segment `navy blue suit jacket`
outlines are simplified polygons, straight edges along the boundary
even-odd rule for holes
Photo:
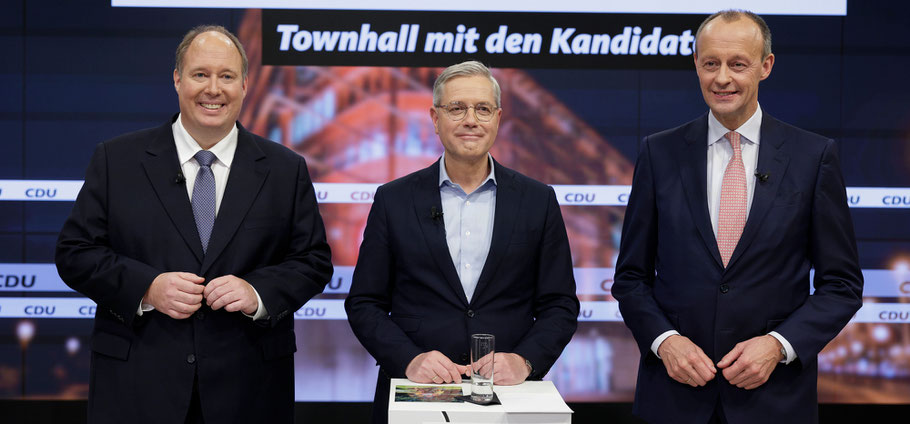
[[[170,122],[159,127],[130,133],[99,144],[88,167],[84,185],[59,236],[56,255],[57,270],[68,285],[98,303],[91,343],[92,357],[89,401],[89,423],[183,423],[196,377],[205,421],[209,422],[292,422],[294,405],[293,354],[296,349],[292,314],[314,295],[321,292],[332,273],[329,248],[304,158],[279,145],[240,128],[235,156],[207,251],[204,255],[185,186],[175,177],[181,172]],[[176,320],[154,310],[137,316],[139,302],[156,275],[172,271],[187,271],[210,279],[230,273],[246,280],[258,291],[270,318],[255,322],[238,312],[213,311],[204,304],[190,319]]]
[[[457,364],[469,364],[469,340],[472,333],[490,333],[496,335],[496,351],[517,353],[531,362],[534,370],[529,379],[539,379],[546,374],[572,336],[577,326],[579,303],[576,297],[571,255],[563,220],[553,189],[494,162],[497,187],[494,223],[490,249],[472,300],[467,299],[448,250],[443,219],[431,217],[431,210],[442,210],[438,181],[440,161],[429,167],[384,185],[377,190],[367,223],[350,291],[345,304],[351,326],[356,336],[381,366],[374,408],[381,416],[386,413],[388,378],[404,378],[407,365],[420,353],[437,349]]]
[[[834,141],[791,126],[763,114],[757,171],[769,175],[765,181],[757,180],[748,221],[727,268],[723,267],[708,211],[706,195],[707,115],[677,128],[644,138],[635,169],[612,292],[640,348],[641,358],[634,410],[636,414],[653,423],[706,423],[720,401],[730,423],[808,423],[817,421],[817,353],[835,337],[861,305],[862,279],[844,185]],[[704,387],[693,388],[670,379],[662,362],[649,349],[656,336],[672,329],[691,339],[716,363],[739,342],[775,331],[788,339],[799,359],[787,365],[779,364],[765,384],[751,391],[730,385],[720,373]],[[814,294],[810,296],[809,268],[815,268]]]

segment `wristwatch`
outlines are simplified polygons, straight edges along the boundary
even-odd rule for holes
[[[532,372],[533,374],[533,367],[530,361],[526,359],[525,360],[525,364],[527,367],[529,371],[529,377]]]
[[[788,356],[786,349],[782,346],[781,345],[780,351],[782,358],[780,362],[784,362],[787,360]]]

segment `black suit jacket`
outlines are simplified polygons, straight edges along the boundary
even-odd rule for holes
[[[768,175],[767,181],[757,181],[747,223],[726,270],[723,266],[708,212],[706,194],[707,114],[688,124],[644,138],[637,161],[612,291],[626,323],[640,346],[641,358],[634,410],[636,414],[653,423],[706,423],[719,401],[730,423],[808,423],[817,421],[817,354],[840,331],[861,305],[862,277],[858,264],[856,244],[834,141],[782,123],[765,113],[762,122],[757,170]],[[649,348],[657,336],[672,328],[689,338],[716,363],[739,342],[775,331],[788,339],[799,358],[788,365],[779,364],[765,384],[751,391],[729,385],[720,372],[706,387],[693,388],[670,379],[660,359]],[[814,293],[810,297],[809,268],[815,268]]]
[[[381,367],[373,417],[387,416],[388,378],[403,378],[408,364],[418,354],[432,350],[439,350],[457,364],[469,364],[469,339],[473,333],[490,333],[496,336],[496,351],[517,353],[530,361],[534,369],[529,379],[539,379],[545,375],[576,330],[579,305],[576,295],[570,250],[562,216],[553,189],[494,162],[497,187],[494,223],[490,249],[472,300],[467,299],[448,250],[443,220],[431,217],[431,210],[442,210],[438,181],[440,161],[429,167],[384,185],[377,190],[367,223],[350,291],[345,303],[352,330]]]
[[[206,422],[292,422],[294,405],[293,354],[297,349],[293,329],[293,313],[312,297],[322,291],[332,272],[329,248],[304,159],[280,145],[257,136],[240,127],[235,155],[207,252],[204,256],[186,189],[176,178],[180,170],[170,121],[159,127],[130,133],[99,144],[88,167],[84,185],[59,236],[56,255],[57,270],[68,285],[98,303],[91,345],[92,357],[89,401],[89,423],[179,423],[185,418],[195,377]],[[172,271],[187,271],[210,279],[230,273],[248,281],[259,293],[270,318],[255,322],[238,312],[213,311],[205,305],[190,318],[178,321],[154,310],[137,316],[139,302],[156,275]]]

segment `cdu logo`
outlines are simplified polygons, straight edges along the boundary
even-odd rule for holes
[[[25,307],[24,311],[26,315],[41,315],[50,316],[54,315],[57,306],[35,305],[29,305]]]
[[[568,193],[563,197],[567,203],[593,203],[596,197],[595,193]]]
[[[344,283],[344,278],[342,277],[338,277],[337,279],[333,279],[328,282],[327,287],[332,290],[337,290],[341,288]]]
[[[366,191],[358,191],[356,192],[352,192],[350,195],[351,200],[358,201],[371,201],[375,193]]]
[[[25,192],[26,197],[31,198],[55,198],[57,193],[57,189],[46,188],[28,188]]]
[[[881,321],[895,321],[902,322],[910,320],[910,311],[883,311],[878,314]]]
[[[21,287],[27,289],[34,287],[36,282],[36,275],[31,275],[29,280],[28,275],[16,276],[18,275],[0,275],[3,280],[3,287],[8,288],[12,288]]]
[[[889,206],[910,206],[910,196],[906,195],[900,196],[902,195],[888,195],[883,197],[882,203]]]
[[[313,307],[305,307],[295,313],[295,317],[306,318],[311,318],[324,317],[326,314],[326,308],[324,307],[317,308]]]

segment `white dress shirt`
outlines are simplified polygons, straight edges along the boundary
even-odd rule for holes
[[[225,190],[238,141],[238,130],[236,123],[229,133],[208,150],[216,156],[210,167],[214,175],[216,196],[215,212],[217,216]],[[172,129],[176,147],[178,159],[185,181],[188,197],[191,202],[196,177],[200,166],[194,157],[196,153],[203,149],[198,143],[188,132],[182,124],[181,113],[172,125]],[[253,288],[259,307],[253,315],[243,314],[256,320],[267,317],[267,312],[257,291]],[[138,315],[154,309],[153,305],[141,303]]]
[[[716,237],[718,230],[721,188],[723,177],[728,163],[733,156],[733,149],[730,142],[723,136],[731,130],[724,127],[711,112],[708,116],[707,149],[707,196],[708,208],[713,229]],[[751,117],[737,129],[732,130],[740,134],[741,138],[741,148],[747,187],[747,201],[746,214],[747,220],[750,211],[754,193],[758,159],[761,131],[762,111],[760,105]],[[790,343],[781,335],[772,330],[769,334],[777,339],[787,352],[786,358],[781,362],[787,364],[796,359],[796,354]],[[651,346],[652,352],[659,357],[657,350],[662,342],[670,336],[680,334],[675,330],[670,330],[656,337]]]
[[[462,187],[450,180],[445,167],[445,154],[440,161],[439,184],[447,243],[451,257],[468,301],[472,299],[482,270],[488,255],[491,243],[495,212],[496,188],[497,190],[492,157],[488,154],[490,172],[482,184],[470,194],[466,193]]]
[[[724,137],[729,131],[714,117],[713,113],[708,113],[707,162],[707,198],[709,212],[715,237],[718,233],[720,200],[722,180],[728,164],[733,155],[733,149],[730,142]],[[746,217],[748,219],[754,194],[755,180],[755,175],[758,159],[758,154],[762,113],[760,106],[748,121],[735,130],[741,137],[741,148],[747,187],[747,194]]]
[[[225,190],[237,145],[238,131],[236,123],[229,133],[208,150],[217,157],[210,166],[214,176],[216,201],[215,212],[217,216]],[[182,124],[180,115],[172,126],[178,158],[185,181],[188,196],[191,202],[196,177],[200,167],[194,156],[198,151],[203,150]]]

